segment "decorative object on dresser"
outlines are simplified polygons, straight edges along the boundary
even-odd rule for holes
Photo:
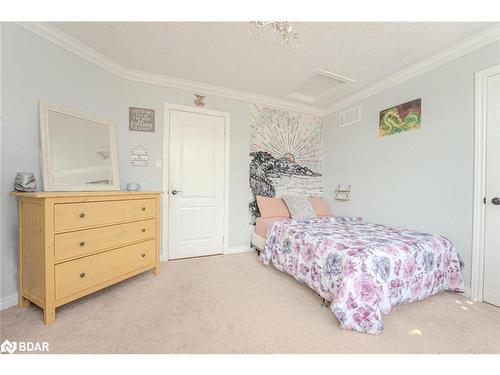
[[[10,193],[18,197],[19,209],[19,306],[24,307],[32,302],[44,310],[44,321],[47,325],[54,321],[56,308],[69,302],[150,269],[157,275],[160,270],[160,192],[145,192],[103,191],[101,192],[68,192]]]
[[[119,190],[118,163],[116,148],[115,126],[108,121],[96,118],[92,116],[40,103],[40,129],[42,153],[43,191],[82,191]]]
[[[33,173],[19,172],[18,172],[15,179],[14,186],[14,190],[20,192],[35,192],[36,190],[36,180]]]
[[[139,191],[141,188],[141,184],[139,183],[127,183],[127,191]]]

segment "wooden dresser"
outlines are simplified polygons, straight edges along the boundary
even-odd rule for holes
[[[19,306],[26,307],[32,302],[44,310],[44,323],[49,324],[55,320],[55,308],[88,294],[150,269],[157,275],[160,270],[160,192],[138,192],[110,191],[108,192],[61,192],[11,193],[19,198]]]

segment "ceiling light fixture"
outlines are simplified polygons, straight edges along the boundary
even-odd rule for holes
[[[281,43],[291,45],[295,43],[298,39],[298,35],[293,29],[293,25],[289,22],[267,21],[255,21],[251,23],[255,26],[255,27],[261,31],[268,26],[273,29],[273,32],[277,32],[281,37]]]

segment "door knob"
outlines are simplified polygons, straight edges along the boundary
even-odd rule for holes
[[[172,193],[171,191],[172,195],[175,195],[182,192],[183,191],[173,190],[172,189]]]
[[[492,204],[496,205],[500,205],[500,198],[496,197],[492,199],[491,202]]]

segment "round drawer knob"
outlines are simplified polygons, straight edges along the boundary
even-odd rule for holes
[[[142,211],[145,211],[146,209],[146,207],[142,207]]]
[[[83,272],[81,274],[80,272],[80,277],[83,278],[87,275]]]
[[[84,218],[85,216],[85,214],[84,213],[80,213],[79,217],[80,215],[80,218]]]
[[[144,252],[141,256],[144,258],[145,258],[146,254]]]
[[[147,230],[144,228],[143,227],[142,232],[145,232]]]
[[[84,243],[86,242],[82,241],[78,244],[82,247],[86,244]]]

